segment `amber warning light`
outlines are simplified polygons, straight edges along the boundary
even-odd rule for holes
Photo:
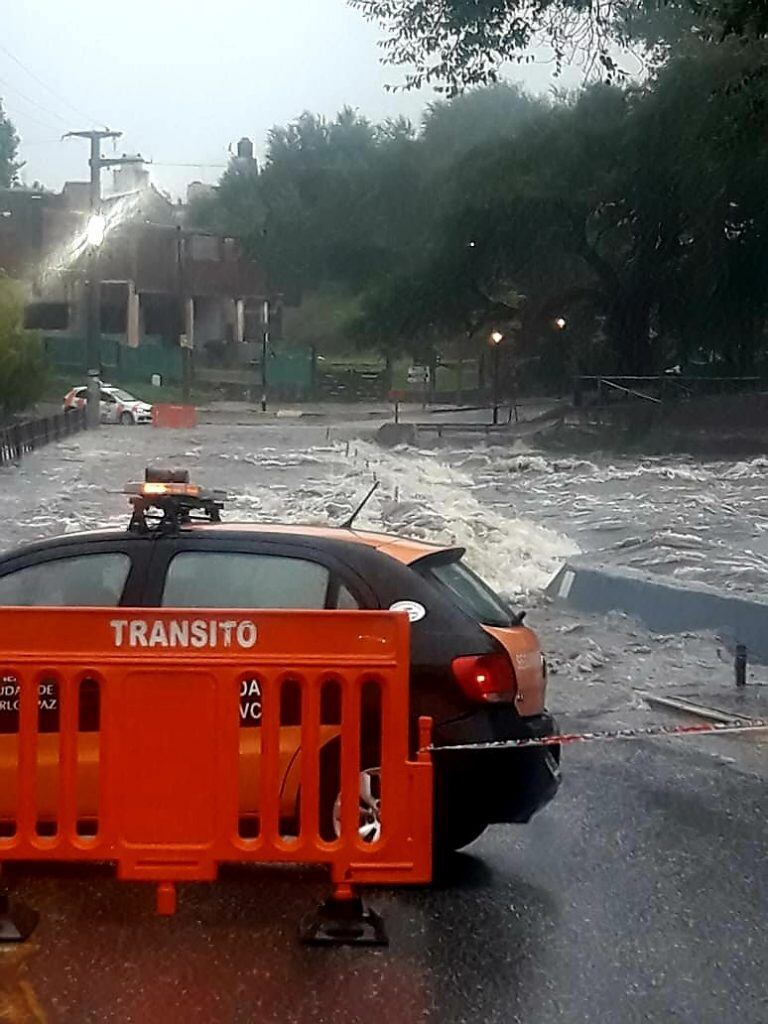
[[[176,483],[145,482],[141,483],[130,483],[125,486],[125,494],[148,497],[169,496],[176,496],[201,497],[201,490],[199,486],[186,483]]]
[[[147,467],[144,482],[134,482],[125,484],[124,493],[129,496],[134,511],[129,530],[144,533],[157,526],[166,531],[175,530],[201,516],[211,522],[220,522],[220,512],[226,499],[225,492],[211,491],[190,483],[188,471],[182,470],[165,470]]]

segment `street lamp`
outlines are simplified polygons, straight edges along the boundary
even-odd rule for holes
[[[262,345],[261,368],[261,407],[262,413],[266,413],[267,409],[267,393],[268,389],[267,366],[270,338],[270,303],[269,299],[264,299],[262,305]]]
[[[93,214],[89,219],[86,228],[86,241],[89,247],[98,247],[103,243],[106,232],[106,220],[102,214]]]
[[[581,388],[582,382],[578,372],[578,353],[576,348],[572,342],[570,355],[571,371],[573,379],[573,403],[576,408],[580,407],[582,403],[582,399]],[[558,316],[553,320],[553,325],[556,330],[561,333],[565,332],[568,327],[568,322],[564,316]]]
[[[499,330],[494,330],[489,337],[493,348],[494,355],[493,370],[493,424],[498,426],[499,414],[499,382],[500,360],[500,351],[501,345],[504,339],[504,335]]]

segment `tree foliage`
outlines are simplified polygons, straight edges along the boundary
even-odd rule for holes
[[[18,170],[23,165],[16,160],[19,144],[19,138],[12,123],[5,113],[0,98],[0,188],[7,188],[16,182]]]
[[[231,170],[222,181],[212,213],[232,231],[244,232],[251,251],[266,262],[277,290],[305,296],[306,316],[300,317],[302,338],[311,338],[315,317],[318,337],[336,333],[364,346],[411,353],[426,360],[450,341],[473,355],[495,326],[504,332],[518,355],[547,379],[574,371],[645,373],[692,361],[715,361],[733,372],[754,370],[766,353],[768,209],[764,199],[768,152],[764,144],[768,106],[768,75],[762,74],[766,43],[729,39],[716,45],[692,37],[645,84],[602,83],[548,99],[532,98],[518,88],[497,84],[432,104],[417,130],[403,122],[374,125],[348,109],[331,122],[309,114],[270,134],[267,163],[260,174],[244,177]],[[568,322],[566,334],[553,329],[560,317]]]
[[[21,289],[17,283],[8,279],[0,278],[0,418],[4,418],[24,409],[40,397],[45,386],[46,371],[41,342],[37,333],[24,330],[23,323],[24,302]]]
[[[768,32],[768,6],[764,0],[347,0],[366,17],[380,24],[387,35],[381,43],[386,64],[407,69],[403,85],[407,90],[429,84],[453,96],[470,86],[498,81],[500,67],[507,61],[529,62],[534,44],[543,42],[552,47],[558,66],[578,52],[590,67],[597,65],[609,76],[621,71],[614,56],[616,46],[638,40],[657,45],[677,41],[694,26],[700,35],[717,40],[729,37],[764,38]]]

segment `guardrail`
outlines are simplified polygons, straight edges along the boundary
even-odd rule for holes
[[[5,427],[0,427],[0,466],[13,462],[17,462],[27,453],[49,443],[60,440],[86,428],[86,409],[73,409],[46,417],[15,423]]]
[[[609,404],[611,400],[637,400],[657,405],[669,400],[678,401],[694,397],[712,395],[754,392],[764,389],[768,384],[763,378],[755,376],[727,377],[690,376],[678,374],[666,374],[651,376],[619,376],[581,375],[574,378],[574,405],[579,406],[583,404],[586,392],[596,393],[596,405]]]
[[[0,610],[0,861],[116,862],[120,879],[155,882],[159,913],[174,913],[177,882],[214,881],[220,862],[316,863],[330,867],[334,896],[305,931],[307,941],[382,941],[381,921],[361,904],[352,886],[427,882],[431,879],[432,767],[429,754],[409,752],[429,746],[430,720],[420,720],[418,738],[411,735],[409,696],[409,623],[405,615],[386,612],[260,612],[37,608]],[[15,932],[0,890],[0,939]]]

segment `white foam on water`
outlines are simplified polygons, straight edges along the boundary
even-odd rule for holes
[[[467,547],[467,562],[484,578],[502,593],[513,595],[525,594],[545,587],[567,558],[579,552],[578,546],[564,535],[517,515],[512,507],[492,506],[477,496],[475,479],[465,472],[442,461],[433,452],[404,448],[386,450],[365,442],[358,442],[351,453],[358,470],[381,481],[378,501],[372,501],[359,520],[360,525],[408,535],[437,543]]]

